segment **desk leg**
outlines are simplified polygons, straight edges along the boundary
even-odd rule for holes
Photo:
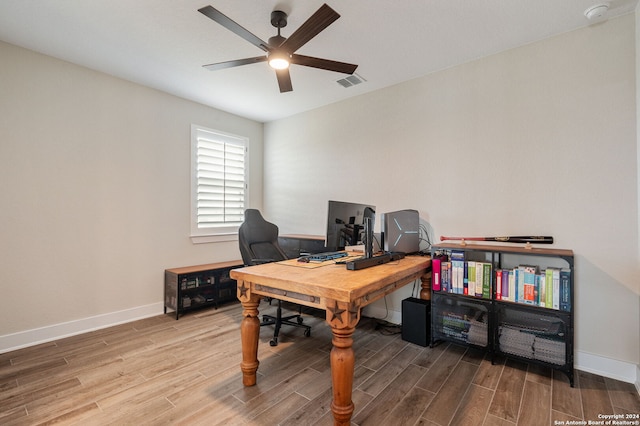
[[[352,401],[352,392],[355,358],[353,348],[353,334],[360,315],[360,308],[349,307],[332,301],[327,310],[327,321],[332,329],[333,337],[332,341],[333,345],[330,356],[332,377],[333,399],[331,406],[334,418],[334,425],[350,425],[350,420],[355,407]]]
[[[254,386],[256,383],[256,374],[259,363],[257,356],[260,326],[258,307],[260,300],[259,296],[249,294],[244,287],[240,296],[240,284],[239,282],[238,295],[243,307],[243,318],[240,328],[241,333],[242,355],[241,369],[243,374],[243,386]],[[243,288],[245,283],[242,283]]]
[[[421,284],[420,299],[425,300],[430,300],[431,298],[432,271],[431,265],[425,272],[420,279],[421,279]]]

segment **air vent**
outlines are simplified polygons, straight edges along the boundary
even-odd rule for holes
[[[346,88],[365,82],[366,80],[356,73],[353,74],[348,76],[348,77],[338,80],[337,79],[337,83]]]

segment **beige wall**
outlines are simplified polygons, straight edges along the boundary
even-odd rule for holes
[[[125,311],[147,306],[156,314],[162,312],[164,268],[240,259],[236,242],[193,245],[190,240],[190,125],[194,123],[249,137],[251,145],[252,194],[255,203],[262,203],[262,124],[226,113],[7,44],[0,43],[0,195],[1,258],[0,336],[91,318],[100,326],[99,316]],[[105,321],[119,320],[116,314]],[[71,327],[61,332],[74,332]]]
[[[638,262],[638,163],[636,135],[635,54],[634,15],[629,15],[429,75],[406,83],[265,125],[265,213],[283,226],[284,231],[324,233],[327,199],[375,204],[381,212],[413,207],[433,228],[433,235],[554,235],[557,248],[574,249],[576,257],[576,343],[582,364],[593,355],[622,363],[623,368],[639,364],[639,314],[640,274]],[[378,301],[371,312],[384,315],[387,307],[398,316],[401,299],[411,292],[406,290],[391,297],[386,306]],[[306,200],[292,205],[291,199]]]

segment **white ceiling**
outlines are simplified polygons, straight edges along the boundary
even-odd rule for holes
[[[589,0],[325,0],[341,17],[300,49],[296,53],[360,65],[355,72],[367,82],[346,89],[335,82],[346,75],[333,72],[293,65],[290,71],[294,92],[280,93],[274,72],[265,62],[210,72],[201,65],[262,55],[262,51],[197,11],[201,7],[210,4],[264,41],[278,32],[270,23],[271,10],[282,10],[289,14],[288,26],[281,31],[286,38],[317,10],[325,1],[321,0],[98,0],[1,0],[0,5],[0,40],[71,62],[223,110],[263,122],[271,121],[415,78],[436,71],[592,24],[584,16],[584,10],[602,1]],[[635,10],[639,0],[611,0],[608,15],[609,19]]]

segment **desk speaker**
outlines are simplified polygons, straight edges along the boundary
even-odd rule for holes
[[[402,318],[401,335],[403,340],[425,347],[428,346],[430,339],[430,301],[416,298],[407,298],[402,301]]]

